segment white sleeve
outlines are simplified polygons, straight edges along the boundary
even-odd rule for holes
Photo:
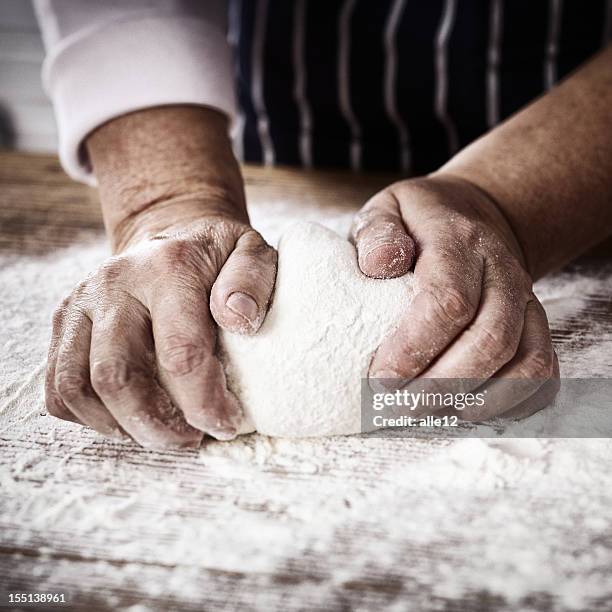
[[[53,102],[59,134],[59,155],[66,172],[77,180],[95,184],[83,142],[91,131],[114,117],[143,108],[172,104],[195,104],[216,108],[233,118],[235,105],[231,52],[226,35],[226,7],[223,0],[65,0],[35,0],[35,6],[47,53],[43,68],[43,83]]]

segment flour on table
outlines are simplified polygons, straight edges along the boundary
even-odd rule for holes
[[[4,248],[0,253],[0,540],[6,552],[1,558],[0,591],[7,593],[9,580],[33,592],[99,593],[99,609],[123,610],[140,598],[142,608],[150,611],[220,609],[288,610],[306,601],[313,610],[494,609],[499,612],[609,610],[612,599],[612,439],[539,439],[504,438],[452,440],[347,436],[297,439],[242,436],[230,442],[207,441],[199,451],[150,451],[131,443],[108,440],[79,425],[44,416],[42,393],[51,314],[62,296],[109,255],[102,237],[41,255],[17,255]],[[612,264],[604,263],[557,273],[538,282],[535,291],[547,311],[564,377],[612,376],[612,323],[608,315],[592,315],[599,303],[604,311],[612,293]],[[355,212],[346,207],[313,207],[267,200],[249,211],[256,229],[273,245],[289,222],[314,219],[345,235]],[[592,408],[582,402],[552,407],[527,420],[546,419],[546,431],[575,436],[577,420],[594,419]]]
[[[270,310],[262,327],[255,336],[247,336],[222,332],[220,338],[229,387],[236,393],[248,418],[243,432],[255,430],[268,435],[286,437],[300,437],[357,433],[361,431],[360,409],[361,379],[366,377],[372,354],[385,336],[394,328],[413,296],[413,274],[390,280],[369,279],[359,271],[354,247],[334,232],[315,223],[296,223],[284,233],[279,244],[278,272],[274,297]]]

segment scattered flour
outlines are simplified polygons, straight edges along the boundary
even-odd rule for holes
[[[0,547],[17,551],[1,555],[0,592],[14,584],[99,597],[91,608],[147,610],[222,608],[229,602],[237,609],[299,609],[299,602],[335,610],[607,610],[612,599],[612,441],[607,439],[496,439],[442,440],[345,437],[318,439],[275,439],[254,433],[229,443],[210,441],[200,451],[154,452],[126,443],[107,441],[90,431],[42,415],[41,387],[51,311],[60,298],[106,255],[106,245],[98,241],[39,257],[14,257],[0,253],[0,454]],[[590,295],[612,295],[612,268],[603,266],[599,275],[570,271],[546,279],[536,286],[554,330],[562,330],[569,319],[579,331],[573,336],[554,332],[562,370],[566,375],[612,375],[612,329],[608,320],[589,317],[590,327],[579,328]],[[272,243],[283,230],[263,206],[253,211],[253,220]],[[338,232],[345,233],[352,213],[339,208],[316,217]],[[287,211],[283,221],[300,219],[299,207]]]

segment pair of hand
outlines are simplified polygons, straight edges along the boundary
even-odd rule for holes
[[[130,436],[144,446],[198,446],[205,433],[222,440],[234,438],[242,416],[236,399],[227,389],[223,369],[216,355],[216,325],[236,333],[256,334],[265,316],[275,282],[276,253],[249,225],[244,215],[234,215],[212,204],[204,217],[200,200],[191,217],[181,202],[180,223],[168,223],[164,232],[143,240],[124,241],[120,250],[74,290],[55,313],[46,382],[46,408],[54,416],[83,423],[107,435]],[[500,414],[524,416],[546,405],[556,392],[559,373],[544,311],[532,292],[532,283],[513,232],[491,199],[469,181],[440,172],[429,177],[397,182],[373,197],[356,217],[352,232],[361,271],[370,277],[387,278],[403,275],[414,266],[417,295],[407,309],[397,331],[378,348],[371,363],[370,377],[419,381],[421,377],[483,379],[494,377],[517,378],[526,381],[522,394],[498,392],[492,384],[486,411],[476,407],[462,412],[463,419],[478,420]],[[160,214],[172,216],[172,201],[159,204]]]

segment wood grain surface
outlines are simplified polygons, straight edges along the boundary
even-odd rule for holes
[[[57,294],[44,296],[44,313],[39,314],[27,296],[36,290],[25,286],[23,300],[6,301],[14,310],[2,313],[0,421],[0,608],[8,606],[8,592],[66,592],[70,601],[62,609],[87,610],[332,610],[547,611],[571,609],[565,588],[587,589],[597,580],[612,579],[611,492],[602,484],[612,469],[611,458],[602,455],[601,474],[593,474],[592,484],[560,486],[554,494],[539,492],[558,457],[574,457],[564,447],[544,447],[545,457],[532,458],[543,469],[539,479],[528,472],[527,458],[508,450],[508,459],[516,469],[491,476],[475,471],[471,480],[427,483],[420,470],[433,466],[442,474],[445,441],[349,438],[275,442],[255,434],[235,443],[210,443],[200,451],[148,451],[131,444],[107,441],[92,432],[45,416],[38,392],[44,369],[44,348],[23,352],[19,344],[47,337],[49,308],[72,279],[59,278]],[[0,152],[0,268],[31,275],[51,262],[68,261],[82,244],[84,265],[100,256],[86,249],[103,240],[103,226],[94,191],[67,179],[53,156]],[[261,205],[280,198],[290,202],[329,201],[340,207],[364,200],[395,177],[256,168],[244,167],[249,202]],[[568,300],[551,328],[562,364],[580,363],[578,374],[612,375],[612,360],[589,364],[585,354],[612,333],[612,297],[606,288]],[[609,287],[612,271],[609,245],[569,266],[567,278],[594,279],[594,286]],[[612,610],[611,600],[597,589],[588,610]],[[17,308],[27,313],[24,323],[10,327]],[[538,584],[532,577],[540,571],[548,580]],[[20,290],[16,279],[9,290]]]

